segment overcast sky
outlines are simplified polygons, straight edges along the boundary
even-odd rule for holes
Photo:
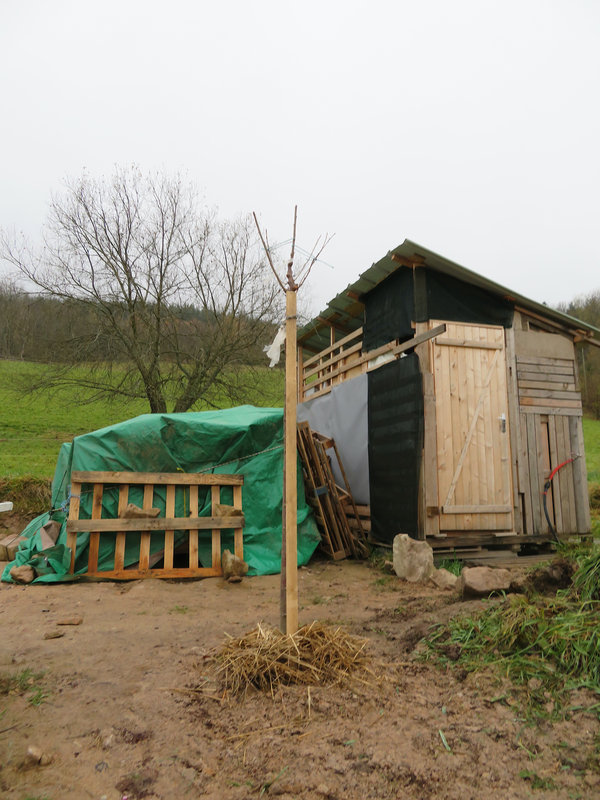
[[[406,237],[535,300],[554,304],[600,287],[600,2],[596,0],[393,0],[388,2],[253,0],[2,0],[0,7],[0,71],[2,87],[0,226],[39,234],[51,193],[58,193],[66,176],[110,174],[115,165],[137,164],[144,170],[184,171],[197,183],[208,204],[217,206],[225,217],[256,210],[275,241],[290,237],[293,205],[299,203],[299,243],[308,249],[321,231],[336,234],[323,256],[334,268],[321,265],[310,281],[314,311]]]

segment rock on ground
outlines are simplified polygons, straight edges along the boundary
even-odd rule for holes
[[[510,589],[512,577],[510,571],[505,569],[481,566],[479,567],[466,567],[462,569],[459,588],[464,596],[486,596],[494,592],[501,591],[506,591]]]
[[[427,542],[413,539],[406,534],[398,534],[393,540],[393,566],[397,576],[410,582],[426,581],[434,572],[433,551]]]

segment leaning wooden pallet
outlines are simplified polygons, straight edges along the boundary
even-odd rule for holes
[[[221,531],[233,529],[235,554],[243,559],[243,533],[242,492],[243,476],[233,475],[171,473],[97,472],[74,471],[71,476],[71,499],[67,531],[67,545],[71,550],[70,573],[74,572],[78,533],[90,533],[86,576],[119,579],[133,579],[150,577],[169,578],[204,577],[222,575],[221,558]],[[188,533],[189,562],[187,567],[174,567],[175,531]],[[99,569],[100,544],[108,538],[114,540],[114,564],[112,569]],[[198,542],[202,531],[211,535],[211,567],[199,565]],[[103,500],[104,490],[109,487],[119,487],[117,519],[107,515]],[[126,513],[129,501],[129,491],[132,486],[143,486],[143,506],[131,519]],[[139,536],[139,556],[137,565],[125,567],[126,539],[132,534]],[[232,516],[216,515],[216,507],[221,505],[221,488],[225,486],[231,487],[233,499]],[[163,545],[160,551],[163,561],[163,567],[152,567],[151,538],[153,533],[163,534]],[[201,485],[211,487],[211,516],[199,516],[199,489]],[[185,490],[190,516],[175,517],[176,491]],[[80,519],[81,504],[80,499],[85,486],[92,494],[91,519]],[[155,488],[165,486],[165,516],[158,517],[159,509],[154,509]]]
[[[364,557],[368,554],[368,547],[358,511],[352,497],[343,466],[334,440],[311,430],[307,421],[298,424],[298,447],[302,462],[307,498],[314,510],[318,526],[322,536],[322,548],[327,555],[336,560],[352,556],[359,558]],[[336,483],[327,453],[327,449],[334,449],[346,488],[339,487]]]

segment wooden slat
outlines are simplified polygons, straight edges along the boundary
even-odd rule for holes
[[[555,527],[558,535],[564,532],[564,525],[562,515],[561,482],[559,471],[553,479],[551,488],[553,504]],[[548,415],[548,430],[549,448],[550,468],[551,470],[560,463],[557,444],[556,429],[556,417],[553,415]]]
[[[198,543],[198,530],[189,529],[189,568],[193,570],[198,568],[199,564]],[[199,513],[198,502],[198,485],[191,485],[189,491],[189,509],[191,518],[197,518]]]
[[[563,399],[543,398],[524,396],[520,393],[519,400],[521,407],[536,406],[542,406],[548,408],[577,409],[581,409],[582,407],[581,399],[570,400],[572,399]],[[538,411],[538,413],[554,413],[552,412],[544,412]]]
[[[508,417],[508,429],[510,440],[511,465],[513,496],[514,527],[520,534],[524,533],[524,523],[520,497],[520,486],[519,463],[521,449],[520,434],[520,426],[518,412],[516,368],[515,346],[514,339],[514,326],[505,330],[505,345]]]
[[[572,454],[575,458],[572,468],[576,515],[577,532],[586,533],[590,531],[591,526],[586,463],[584,455],[584,443],[582,421],[581,417],[571,417],[568,421]]]
[[[574,392],[578,391],[575,382],[568,382],[573,380],[572,376],[565,382],[565,376],[539,376],[537,378],[544,377],[544,380],[530,380],[526,378],[519,377],[519,389],[532,389],[558,391],[567,391]]]
[[[520,405],[520,414],[532,414],[539,415],[543,414],[561,416],[573,416],[577,417],[582,415],[582,407],[576,408],[557,406],[539,405]]]
[[[211,566],[214,568],[221,568],[221,532],[218,525],[211,526],[212,532],[211,543],[212,541],[211,554]],[[220,503],[220,486],[213,486],[211,489],[211,515],[214,511],[215,505]],[[216,519],[216,517],[212,517],[212,519]]]
[[[124,569],[124,562],[126,539],[126,535],[124,531],[117,532],[115,543],[114,570],[118,571]],[[118,509],[117,516],[120,518],[128,503],[129,487],[126,483],[120,486],[119,491]]]
[[[81,471],[72,471],[71,476],[72,482],[84,483],[125,484],[142,484],[165,485],[171,484],[180,485],[242,485],[244,481],[244,476],[235,474],[173,473],[112,472],[99,471],[95,472]]]
[[[305,368],[315,363],[320,359],[334,350],[344,346],[347,343],[358,337],[362,337],[363,333],[363,328],[361,327],[339,340],[333,345],[331,345],[314,356],[311,357],[304,362],[303,367]]]
[[[164,569],[165,568],[147,569],[135,568],[119,570],[110,570],[97,573],[94,577],[100,577],[104,579],[128,580],[135,579],[151,578],[166,579],[178,579],[202,577],[203,578],[221,576],[223,570],[219,569],[201,567],[195,568],[178,567],[180,568]]]
[[[97,572],[98,568],[99,540],[99,532],[91,532],[89,538],[88,561],[88,572],[93,574]],[[92,512],[92,520],[99,520],[102,515],[102,508],[103,488],[103,484],[95,484],[93,489]]]
[[[527,440],[527,448],[533,522],[533,528],[532,533],[540,534],[542,530],[542,521],[541,494],[543,487],[543,481],[539,474],[537,456],[537,426],[539,423],[539,415],[531,415],[526,418]]]
[[[456,339],[444,339],[440,338],[437,342],[438,345],[480,349],[503,350],[503,345],[498,343],[481,341],[482,340]]]
[[[420,323],[417,323],[417,332],[415,336],[401,343],[391,342],[365,353],[364,358],[367,360],[372,360],[379,356],[389,352],[395,355],[399,355],[403,353],[416,348],[420,345],[443,334],[447,329],[447,325],[442,323],[428,330],[425,323],[423,323],[423,330],[420,330]]]
[[[179,530],[206,530],[214,528],[225,529],[233,529],[243,526],[245,519],[243,515],[226,517],[221,516],[192,518],[183,517],[179,518],[153,518],[131,519],[69,520],[67,524],[67,531],[87,532],[94,531],[102,532],[133,531],[145,530],[150,531]]]
[[[578,533],[577,519],[573,464],[572,463],[565,466],[561,471],[566,482],[568,494],[568,533]],[[570,436],[570,420],[565,417],[562,418],[563,430],[563,434],[565,445],[565,460],[573,456],[574,454]]]
[[[151,539],[151,527],[148,523],[151,521],[147,519],[142,521],[134,520],[106,520],[105,522],[115,522],[121,527],[118,529],[133,530],[142,530],[140,538],[140,551],[139,568],[141,572],[149,570],[149,563]],[[154,485],[147,483],[144,487],[143,502],[142,506],[144,510],[150,510],[153,506]],[[137,527],[131,527],[122,524],[126,522],[129,523],[138,523]],[[139,528],[139,522],[142,522],[143,527]],[[161,529],[165,529],[163,524]],[[159,520],[151,520],[155,522]]]
[[[526,388],[519,384],[519,396],[521,401],[524,398],[554,399],[565,400],[573,400],[579,403],[581,402],[580,396],[578,392],[559,389],[552,389]]]
[[[72,478],[70,491],[71,495],[69,507],[69,520],[78,520],[80,509],[81,484]],[[69,531],[67,522],[67,546],[71,551],[71,558],[69,572],[73,575],[76,554],[77,534],[76,530]]]
[[[487,505],[481,504],[479,505],[443,506],[442,513],[447,514],[500,514],[511,513],[513,508],[512,505],[505,504],[497,505]]]
[[[562,367],[572,369],[573,359],[558,358],[521,355],[517,351],[517,363],[519,367],[523,364],[530,364],[536,366],[544,366],[560,368]]]
[[[167,570],[173,568],[174,544],[174,529],[166,529],[164,535],[164,568]],[[168,484],[166,490],[166,499],[165,514],[166,518],[174,518],[175,510],[175,500],[176,488],[174,484]]]
[[[343,359],[354,353],[358,352],[362,350],[362,341],[345,350],[342,350],[339,354],[333,355],[328,359],[309,370],[303,370],[303,380],[306,381],[314,375],[338,363]]]
[[[234,528],[234,549],[235,555],[242,559],[243,559],[243,529],[242,526]],[[233,489],[233,504],[235,508],[242,508],[242,486],[235,486]]]

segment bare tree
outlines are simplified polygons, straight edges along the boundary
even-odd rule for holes
[[[86,307],[93,321],[84,335],[74,334],[68,343],[73,364],[53,371],[52,385],[82,386],[96,394],[127,398],[146,397],[152,412],[185,411],[201,400],[210,402],[218,394],[240,401],[252,376],[246,366],[249,354],[270,334],[278,298],[269,268],[256,246],[250,217],[233,222],[219,222],[213,214],[200,209],[196,193],[179,178],[144,176],[137,169],[117,170],[110,181],[98,181],[86,176],[67,185],[66,194],[53,200],[43,248],[37,251],[4,235],[1,253],[44,295],[64,301],[65,311],[72,304]],[[86,371],[72,368],[85,363]]]

